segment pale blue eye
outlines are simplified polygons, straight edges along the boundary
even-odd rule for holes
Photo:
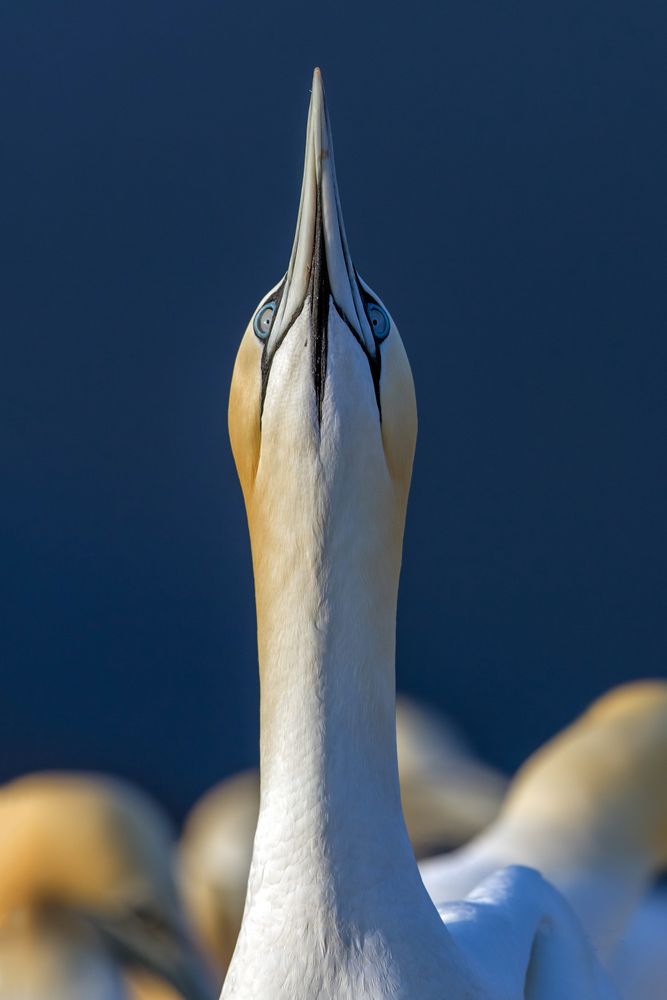
[[[382,307],[374,303],[367,305],[367,311],[372,331],[376,339],[381,341],[388,335],[390,328],[390,321],[388,316]]]
[[[253,322],[254,333],[262,340],[266,340],[270,334],[275,312],[275,303],[270,303],[261,307],[255,315]]]

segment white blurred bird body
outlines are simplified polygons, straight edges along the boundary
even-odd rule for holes
[[[504,865],[522,863],[538,868],[567,898],[603,956],[609,957],[656,873],[667,861],[667,682],[654,681],[624,685],[601,697],[582,717],[539,750],[519,771],[497,820],[470,844],[451,854],[422,862],[421,869],[428,892],[436,902],[460,898],[491,872]]]
[[[566,898],[590,935],[599,954],[607,958],[638,904],[645,884],[643,867],[639,862],[611,865],[594,860],[584,861],[574,842],[565,839],[561,844],[555,843],[551,831],[527,830],[521,825],[508,823],[481,834],[471,844],[450,854],[421,861],[420,868],[424,883],[432,899],[438,906],[463,898],[485,878],[499,869],[512,864],[525,864],[541,872]]]
[[[610,964],[612,978],[617,985],[622,1000],[664,1000],[667,995],[667,889],[661,888],[651,892],[641,903],[624,933]]]
[[[416,409],[411,372],[400,337],[383,304],[355,272],[345,238],[321,81],[316,71],[309,116],[303,189],[294,249],[286,278],[263,299],[243,338],[236,361],[229,407],[230,436],[248,514],[256,590],[261,697],[261,801],[242,927],[223,991],[224,1000],[448,1000],[602,1000],[612,993],[569,905],[537,873],[517,868],[498,873],[477,889],[479,894],[440,915],[423,887],[403,820],[397,768],[395,714],[395,619],[404,522],[416,433]]]

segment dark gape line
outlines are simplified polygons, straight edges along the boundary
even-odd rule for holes
[[[331,293],[327,267],[320,196],[318,191],[315,227],[315,236],[310,279],[310,286],[312,329],[314,333],[311,360],[317,406],[318,424],[321,425],[327,365],[329,300]]]
[[[330,300],[341,321],[345,324],[367,358],[372,378],[379,418],[382,423],[382,414],[380,394],[380,381],[382,360],[380,347],[376,344],[375,354],[371,354],[361,336],[333,298],[328,273],[320,196],[318,191],[313,250],[309,286],[302,304],[282,332],[269,355],[269,340],[265,341],[262,353],[261,370],[260,425],[262,421],[264,405],[272,363],[287,334],[305,306],[306,302],[310,296],[311,324],[314,338],[311,344],[311,368],[317,405],[318,425],[321,426],[327,369],[328,343],[328,324]],[[288,275],[285,276],[272,298],[267,298],[263,305],[273,302],[277,314],[283,295],[287,289]],[[355,269],[354,273],[360,296],[367,310],[369,304],[378,304],[373,296],[364,287]]]

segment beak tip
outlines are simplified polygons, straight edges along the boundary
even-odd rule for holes
[[[314,97],[316,94],[320,100],[322,100],[324,91],[323,84],[323,77],[319,67],[315,67],[313,74],[312,85],[311,91]]]

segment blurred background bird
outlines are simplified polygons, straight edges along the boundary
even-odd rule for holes
[[[100,777],[59,774],[40,774],[19,779],[0,789],[0,997],[7,1000],[52,998],[116,1000],[127,996],[126,973],[136,969],[168,982],[183,1000],[212,1000],[215,994],[203,961],[197,953],[180,901],[173,874],[173,839],[163,813],[140,792],[118,781]]]
[[[540,870],[567,898],[600,952],[609,961],[624,931],[654,881],[667,866],[667,682],[656,681],[622,685],[599,699],[576,721],[538,751],[522,767],[511,784],[499,816],[488,829],[461,850],[422,863],[422,873],[428,891],[437,902],[462,898],[485,876],[505,864],[527,864]]]
[[[185,822],[177,852],[169,822],[151,799],[125,783],[98,776],[43,774],[16,780],[0,789],[0,998],[119,1000],[204,1000],[218,995],[240,926],[258,808],[259,775],[251,770],[220,783],[198,802]],[[405,698],[398,699],[397,728],[402,795],[408,827],[418,858],[473,841],[468,847],[422,865],[433,899],[454,898],[500,865],[519,860],[538,865],[567,896],[604,951],[623,1000],[658,1000],[667,986],[667,970],[657,943],[667,923],[665,892],[651,892],[652,882],[664,867],[667,854],[667,683],[648,682],[620,687],[597,701],[583,716],[535,753],[511,782],[476,758],[455,726],[434,711]]]
[[[0,789],[0,998],[20,996],[99,1000],[203,1000],[217,994],[233,950],[241,920],[259,802],[259,774],[251,770],[218,784],[195,806],[185,824],[178,860],[169,821],[148,797],[126,783],[100,776],[67,774],[37,774],[18,779]],[[430,847],[449,848],[464,842],[492,819],[500,806],[507,779],[477,759],[455,727],[436,713],[406,699],[398,701],[397,734],[408,822],[416,851],[421,857]],[[186,917],[175,879],[180,879],[189,913]],[[200,958],[189,927],[193,926],[206,959]]]
[[[623,686],[598,699],[583,716],[537,751],[518,772],[502,802],[506,780],[474,758],[454,729],[435,713],[405,699],[398,700],[397,723],[401,788],[407,824],[417,856],[424,859],[446,845],[450,849],[490,827],[466,849],[425,863],[421,868],[434,901],[461,898],[490,872],[510,862],[534,865],[562,890],[601,949],[628,999],[637,1000],[644,995],[629,984],[651,976],[667,988],[656,957],[648,961],[664,912],[649,891],[667,861],[667,683],[647,682]],[[241,774],[211,790],[194,809],[186,823],[181,843],[181,866],[184,894],[201,938],[221,977],[225,973],[240,925],[258,808],[259,782],[255,771]]]

